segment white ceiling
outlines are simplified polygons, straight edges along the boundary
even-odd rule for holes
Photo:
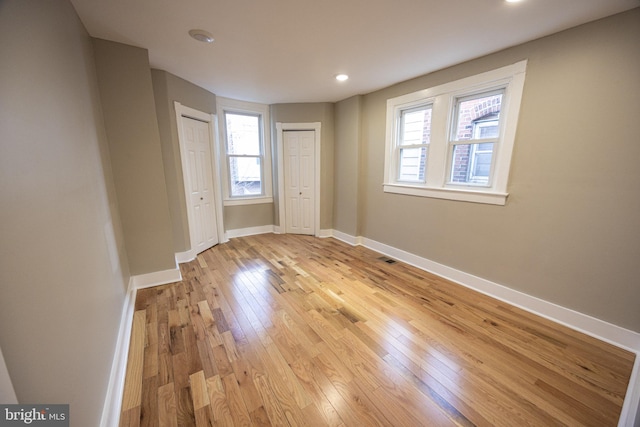
[[[148,49],[151,66],[174,74],[224,97],[271,104],[278,103],[339,101],[356,94],[364,94],[415,77],[587,22],[640,6],[640,0],[524,0],[519,3],[507,3],[502,0],[147,0],[71,0],[87,30],[93,36]],[[188,31],[195,28],[206,30],[214,36],[215,42],[210,45],[189,38]],[[352,78],[339,84],[334,78],[337,73],[347,73]]]

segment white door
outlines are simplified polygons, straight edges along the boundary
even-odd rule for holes
[[[315,235],[315,230],[314,214],[315,210],[315,146],[315,131],[285,131],[283,135],[284,165],[285,200],[285,219],[286,225],[285,229],[287,233]]]
[[[183,174],[186,180],[185,184],[189,216],[189,223],[191,242],[191,249],[197,254],[219,243],[217,228],[213,186],[213,172],[209,123],[204,122],[183,116],[181,121],[184,140],[186,158],[183,164],[187,167]]]

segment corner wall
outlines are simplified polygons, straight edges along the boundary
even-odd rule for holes
[[[334,197],[333,228],[349,235],[356,236],[360,235],[358,228],[358,191],[359,179],[358,175],[360,160],[361,122],[362,96],[357,96],[335,103],[335,144],[334,167]]]
[[[148,55],[145,49],[99,39],[93,39],[98,80],[115,184],[124,234],[131,275],[140,275],[176,269],[175,254],[173,247],[172,232],[162,155]]]

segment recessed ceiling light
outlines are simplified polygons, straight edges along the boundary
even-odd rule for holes
[[[335,76],[336,80],[341,81],[345,81],[349,79],[349,76],[346,74],[339,74]]]
[[[513,3],[519,2],[522,0],[506,0],[506,2]]]
[[[202,42],[207,43],[211,43],[215,40],[214,39],[212,35],[206,31],[197,29],[193,29],[189,31],[189,35],[196,40]]]

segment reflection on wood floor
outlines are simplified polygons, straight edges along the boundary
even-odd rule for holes
[[[120,426],[288,426],[409,426],[432,425],[484,426],[569,425],[616,426],[635,355],[397,261],[389,264],[379,253],[333,240],[304,236],[267,234],[234,239],[208,250],[189,263],[181,265],[183,280],[179,283],[141,290],[137,295]]]

